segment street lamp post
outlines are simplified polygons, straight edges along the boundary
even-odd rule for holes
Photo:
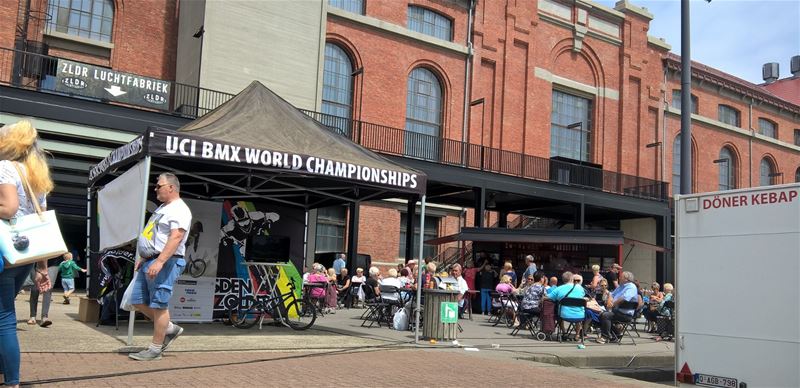
[[[781,182],[779,183],[783,184],[784,183],[783,178],[784,173],[782,172],[774,172],[776,173],[772,173],[768,174],[768,177],[770,177],[770,184],[776,184],[774,181],[776,180],[772,178],[775,178],[779,177],[781,178]]]
[[[727,190],[732,188],[731,179],[732,172],[730,170],[730,160],[727,158],[721,158],[711,161],[715,164],[724,164],[724,168],[726,169],[726,173],[727,181],[725,182],[725,186],[724,190]]]
[[[357,135],[354,133],[352,137],[354,142],[361,145],[360,140],[362,120],[361,114],[363,105],[363,81],[364,67],[360,67],[352,72],[351,76],[353,79],[353,83],[355,86],[355,77],[361,75],[362,77],[360,84],[359,90],[358,103],[358,126]],[[355,133],[355,126],[354,128],[353,128]]]
[[[485,110],[485,98],[482,97],[469,103],[470,107],[481,105],[481,128],[480,157],[481,161],[480,162],[480,167],[483,171],[484,161],[484,132]],[[469,137],[467,140],[469,145]]]
[[[646,144],[646,148],[654,148],[659,147],[659,150],[657,150],[657,157],[659,160],[659,167],[660,171],[656,171],[655,175],[656,185],[659,186],[661,197],[663,199],[666,195],[666,191],[662,181],[663,179],[663,173],[664,165],[663,167],[664,159],[661,150],[663,144],[660,140],[652,143]]]
[[[570,124],[565,127],[569,130],[574,129],[578,129],[580,137],[579,152],[579,160],[583,162],[584,152],[583,130],[582,128],[583,122],[578,122]]]

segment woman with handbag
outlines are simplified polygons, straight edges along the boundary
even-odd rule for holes
[[[24,120],[14,124],[6,125],[0,128],[0,219],[9,220],[35,213],[37,205],[43,208],[46,204],[45,196],[52,190],[53,186],[45,156],[36,143],[38,135],[36,130],[29,121]],[[14,299],[34,265],[36,266],[35,285],[41,293],[51,288],[45,260],[36,263],[6,268],[0,273],[0,365],[6,386],[19,387],[20,350],[16,330],[16,317]]]

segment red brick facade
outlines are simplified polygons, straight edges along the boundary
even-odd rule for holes
[[[174,80],[177,44],[178,14],[178,2],[174,0],[160,0],[130,1],[114,0],[114,13],[110,57],[93,53],[90,43],[85,51],[72,47],[68,49],[52,44],[46,54],[107,67],[117,70],[164,80]],[[13,48],[20,4],[24,4],[25,0],[0,2],[0,48]],[[45,21],[37,23],[34,18],[29,24],[28,41],[47,41],[44,35]],[[31,0],[31,14],[37,16],[44,15],[48,10],[48,0]]]
[[[670,77],[665,84],[665,60],[669,55],[665,44],[647,37],[650,17],[645,10],[634,7],[612,10],[567,2],[541,9],[538,0],[477,1],[474,17],[472,68],[468,101],[483,99],[485,103],[469,107],[468,142],[549,158],[552,92],[554,88],[592,98],[592,161],[611,171],[668,181],[672,178],[672,146],[679,129],[680,115],[664,111],[672,99],[672,89],[679,87],[679,78]],[[327,41],[341,45],[354,59],[354,67],[364,67],[363,91],[362,120],[401,128],[405,125],[406,79],[415,66],[427,66],[441,78],[444,91],[443,136],[460,141],[463,133],[465,55],[395,35],[337,16],[328,16]],[[800,160],[799,149],[753,138],[751,153],[749,136],[696,119],[693,125],[695,143],[694,180],[695,191],[718,190],[719,165],[714,163],[722,146],[727,145],[735,151],[737,187],[749,187],[752,170],[753,185],[757,185],[760,159],[766,155],[774,159],[786,182],[792,181]],[[377,262],[391,262],[397,255],[399,243],[397,236],[400,207],[389,209],[364,205],[362,212],[358,251],[371,254]],[[408,4],[420,5],[440,13],[453,20],[453,43],[467,46],[468,2],[367,0],[365,16],[406,27]],[[749,132],[749,105],[741,98],[729,98],[730,91],[701,86],[694,89],[693,94],[699,97],[699,116],[718,121],[717,107],[721,102],[740,110],[743,130]],[[793,129],[800,128],[798,114],[779,114],[770,105],[756,102],[753,108],[752,128],[757,128],[757,117],[766,117],[778,124],[778,140],[793,145]],[[451,234],[460,220],[456,213],[440,220],[439,235]],[[604,22],[618,26],[618,32],[601,28]],[[471,226],[473,218],[469,209],[465,222]],[[495,215],[486,222],[488,226],[497,221]]]

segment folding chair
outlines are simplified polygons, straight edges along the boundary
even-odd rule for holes
[[[508,313],[512,305],[509,295],[492,291],[490,295],[492,299],[492,314],[489,318],[488,322],[496,326],[505,320],[505,324],[509,328],[513,326],[513,318],[510,317]]]
[[[574,330],[577,335],[578,329],[579,324],[581,329],[580,340],[581,344],[584,344],[585,333],[583,329],[583,324],[586,318],[584,313],[581,318],[575,319],[567,318],[563,318],[561,310],[565,307],[581,307],[585,309],[586,305],[586,300],[583,298],[564,298],[559,301],[559,320],[566,322],[569,324],[564,333],[560,332],[561,325],[559,325],[559,332],[558,339],[560,343],[564,335],[570,336],[568,335]]]
[[[359,303],[359,292],[362,288],[363,282],[351,282],[348,294],[346,298],[345,305],[348,309]]]
[[[611,330],[611,335],[613,336],[612,341],[616,341],[620,345],[626,334],[630,337],[633,344],[636,345],[635,341],[629,331],[631,329],[638,334],[635,325],[637,320],[632,316],[626,316],[620,319],[619,320],[615,314],[615,319],[612,319],[612,324],[616,323],[622,325],[621,333],[618,335],[614,329]],[[624,301],[617,307],[620,309],[633,309],[635,315],[635,311],[638,307],[638,301]]]
[[[537,330],[540,324],[540,318],[541,314],[540,311],[528,310],[522,309],[520,302],[517,312],[517,318],[520,324],[512,329],[511,335],[515,336],[523,329],[527,329],[533,338],[542,341],[546,339],[546,335],[544,332]]]

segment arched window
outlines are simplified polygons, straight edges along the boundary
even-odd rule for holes
[[[51,18],[47,25],[48,32],[53,31],[104,42],[111,42],[114,11],[113,0],[50,0],[48,12]]]
[[[776,169],[772,161],[769,158],[765,157],[760,161],[760,186],[766,186],[775,184],[777,180],[776,179],[778,176],[776,172]]]
[[[763,118],[758,118],[759,131],[762,135],[777,139],[778,134],[777,129],[777,124],[770,120]]]
[[[441,85],[438,79],[431,71],[424,68],[415,68],[408,77],[406,124],[405,128],[406,132],[404,149],[406,155],[433,160],[438,160],[438,141],[441,133],[442,111],[442,99],[443,94]]]
[[[736,169],[737,160],[734,158],[733,153],[728,147],[723,147],[720,151],[718,160],[713,161],[719,165],[719,190],[728,190],[736,188]]]
[[[720,104],[718,107],[718,117],[721,122],[737,127],[739,127],[741,122],[740,119],[740,114],[739,110],[727,105]]]
[[[352,109],[353,91],[353,68],[350,59],[343,49],[333,43],[327,43],[325,47],[325,57],[323,79],[322,108],[322,113],[337,117],[323,117],[321,121],[328,126],[338,128],[343,135],[348,136]]]
[[[672,175],[672,189],[673,194],[680,194],[681,186],[681,141],[681,136],[682,135],[678,134],[675,139],[673,145]],[[692,148],[692,164],[694,167],[694,151]],[[693,190],[689,190],[690,192]]]
[[[408,29],[414,31],[448,41],[452,41],[452,21],[444,15],[422,7],[414,6],[408,6]]]

